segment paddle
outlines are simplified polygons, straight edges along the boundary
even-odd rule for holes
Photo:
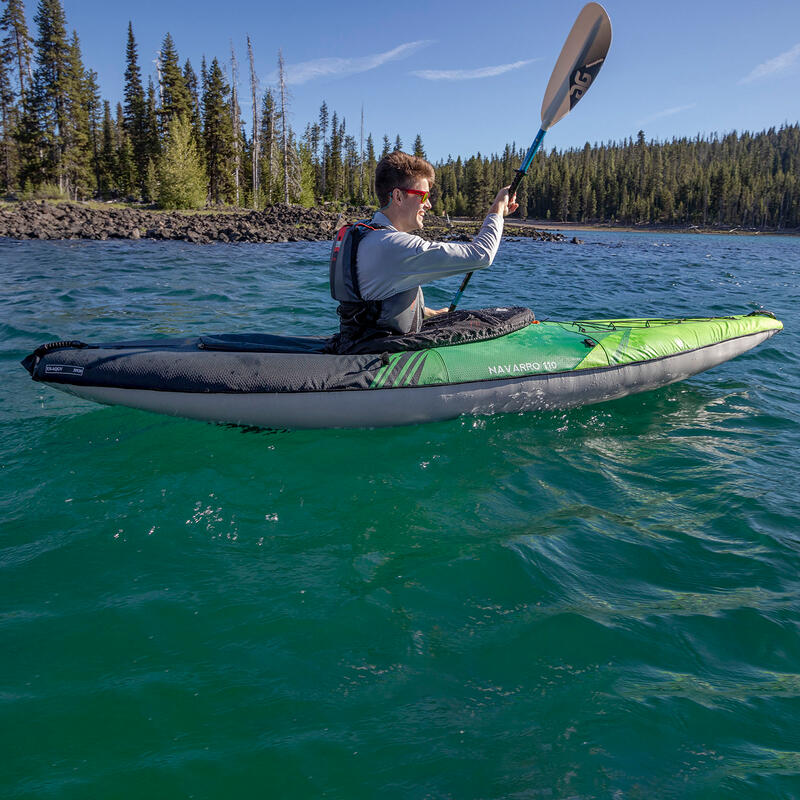
[[[564,44],[549,81],[541,107],[541,126],[510,186],[509,196],[513,197],[518,187],[528,170],[547,130],[570,112],[592,84],[603,64],[611,43],[612,34],[610,21],[604,7],[592,1],[584,7],[578,16]],[[463,280],[447,311],[454,311],[473,273],[469,272]]]

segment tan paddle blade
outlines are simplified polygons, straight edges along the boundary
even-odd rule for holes
[[[541,129],[546,130],[566,115],[591,86],[604,61],[610,47],[612,36],[611,23],[605,10],[600,4],[591,2],[584,7],[577,18],[565,42],[551,76],[542,104]]]

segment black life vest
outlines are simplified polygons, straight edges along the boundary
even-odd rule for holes
[[[388,226],[372,225],[365,221],[360,221],[350,225],[346,225],[339,229],[333,244],[330,261],[330,291],[333,298],[342,302],[365,302],[361,294],[358,278],[356,262],[358,246],[367,233],[374,230],[384,229]]]
[[[365,235],[371,231],[385,228],[388,226],[370,224],[366,221],[360,221],[350,225],[345,225],[338,232],[332,248],[330,263],[330,286],[331,296],[340,302],[337,310],[340,320],[340,332],[331,338],[326,349],[333,352],[346,353],[368,340],[378,339],[394,332],[379,325],[383,302],[379,300],[365,300],[361,294],[356,263],[358,247]]]

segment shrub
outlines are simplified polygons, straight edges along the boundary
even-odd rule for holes
[[[207,194],[207,178],[194,141],[190,121],[182,115],[176,115],[171,121],[165,150],[159,165],[158,206],[169,209],[194,209],[201,208],[205,205]]]

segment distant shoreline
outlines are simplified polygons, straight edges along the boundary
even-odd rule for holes
[[[533,219],[521,220],[511,218],[507,220],[507,225],[532,226],[539,230],[561,231],[567,236],[570,232],[589,231],[597,231],[647,233],[713,234],[754,236],[761,235],[800,236],[800,229],[758,229],[723,226],[695,226],[677,225],[673,226],[645,224],[639,225],[630,225],[610,223],[592,223],[554,222],[550,220],[537,220]]]

